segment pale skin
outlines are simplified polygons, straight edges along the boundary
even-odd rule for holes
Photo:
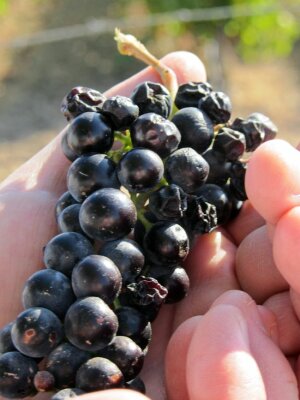
[[[191,280],[191,289],[186,299],[177,305],[164,306],[154,325],[154,335],[142,374],[147,387],[147,396],[127,390],[113,390],[83,395],[82,400],[141,400],[149,398],[153,400],[283,400],[298,400],[299,396],[297,387],[300,376],[300,323],[300,263],[300,153],[285,141],[275,140],[261,145],[251,158],[246,178],[246,186],[249,198],[238,218],[228,226],[199,238],[185,265]],[[2,309],[0,316],[0,326],[12,321],[22,309],[21,293],[24,282],[33,272],[43,267],[42,260],[42,248],[57,232],[54,216],[54,207],[58,198],[66,189],[65,178],[69,163],[60,151],[60,135],[47,146],[0,184],[0,271],[1,281],[0,302]],[[180,83],[188,81],[201,81],[206,79],[205,70],[200,60],[191,53],[180,52],[167,55],[164,60],[176,73]],[[148,68],[135,76],[111,89],[106,95],[120,94],[128,95],[138,82],[145,80],[159,80],[157,74]]]

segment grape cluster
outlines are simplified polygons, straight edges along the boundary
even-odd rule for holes
[[[145,393],[145,386],[139,376],[151,337],[151,327],[163,303],[176,303],[186,297],[189,287],[189,279],[183,264],[192,246],[195,235],[206,234],[236,217],[246,197],[244,182],[248,154],[264,141],[272,139],[278,130],[268,117],[257,112],[246,118],[231,119],[232,107],[229,97],[223,92],[214,91],[210,84],[202,82],[190,82],[179,86],[174,105],[169,91],[160,83],[144,82],[137,86],[130,97],[118,96],[107,98],[101,93],[90,88],[76,87],[64,98],[61,109],[70,123],[62,139],[62,150],[71,163],[67,175],[67,191],[58,199],[55,210],[59,233],[45,245],[43,256],[45,268],[31,275],[25,284],[22,295],[24,311],[0,331],[0,395],[9,398],[23,398],[41,391],[56,392],[51,399],[59,400],[87,392],[118,387],[135,389]]]

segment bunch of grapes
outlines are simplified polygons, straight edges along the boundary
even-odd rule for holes
[[[181,300],[188,294],[189,278],[184,268],[184,263],[196,236],[206,234],[235,218],[247,197],[244,185],[248,154],[263,142],[274,137],[278,131],[269,118],[260,113],[253,113],[248,117],[231,120],[232,107],[229,97],[223,92],[215,91],[209,83],[191,82],[179,86],[174,103],[168,89],[160,83],[144,82],[136,87],[130,97],[118,96],[107,98],[96,90],[76,86],[63,100],[62,111],[70,123],[62,139],[62,150],[71,163],[67,176],[67,191],[58,199],[55,211],[59,233],[44,246],[44,269],[34,273],[25,284],[22,296],[24,311],[0,331],[0,395],[9,398],[23,398],[41,391],[55,392],[52,399],[57,400],[87,392],[113,388],[130,388],[145,392],[144,383],[139,376],[151,338],[151,326],[163,304],[171,304]]]

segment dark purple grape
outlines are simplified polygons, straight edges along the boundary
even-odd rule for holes
[[[45,270],[38,271],[29,277],[25,284],[22,294],[22,299],[24,308],[39,307],[47,308],[61,318],[63,318],[67,310],[75,300],[75,297],[71,285],[70,279],[60,272],[50,269],[43,269]]]
[[[66,232],[58,235],[51,239],[47,244],[44,249],[44,262],[47,268],[53,269],[63,273],[68,276],[70,276],[75,265],[82,259],[89,255],[94,253],[93,247],[91,243],[87,238],[80,234],[75,232]]]
[[[49,372],[54,376],[55,380],[55,387],[59,389],[71,387],[75,385],[76,373],[80,366],[90,358],[90,354],[86,352],[75,347],[69,343],[63,343],[58,346],[46,357],[44,369]]]
[[[137,377],[132,380],[127,382],[126,383],[126,388],[137,391],[145,395],[146,391],[145,385],[143,381],[140,377]]]
[[[64,98],[61,105],[61,111],[64,115],[68,121],[85,112],[90,111],[97,112],[101,112],[102,105],[106,98],[103,94],[96,90],[87,87],[77,86],[72,89]]]
[[[187,296],[190,285],[190,281],[188,276],[184,268],[178,266],[169,273],[166,273],[157,278],[157,279],[168,291],[165,301],[166,304],[172,304],[178,302],[182,300]]]
[[[148,319],[144,313],[132,307],[128,306],[122,306],[116,310],[116,314],[118,318],[119,324],[117,335],[126,336],[132,339],[140,348],[145,349],[150,342],[152,335],[152,331],[151,324]]]
[[[222,225],[229,221],[231,210],[232,205],[229,199],[225,190],[221,187],[217,185],[213,184],[205,184],[196,191],[195,194],[198,198],[201,198],[203,202],[211,204],[216,207],[217,219],[217,224]]]
[[[142,333],[148,324],[148,320],[144,314],[133,307],[125,306],[122,307],[118,308],[115,312],[119,322],[119,326],[117,334],[121,336],[126,336],[131,338],[134,336],[136,337]]]
[[[187,196],[183,190],[178,186],[174,184],[170,184],[169,186],[164,186],[153,192],[151,194],[149,197],[149,208],[154,215],[160,220],[177,220],[181,219],[184,215],[187,209]]]
[[[113,97],[108,98],[103,104],[102,113],[108,117],[112,123],[114,129],[123,131],[129,128],[130,126],[136,119],[139,115],[139,107],[133,103],[131,99],[127,97],[118,95]]]
[[[129,197],[118,189],[109,188],[105,188],[92,193],[83,203],[81,207],[79,218],[81,226],[85,233],[90,237],[94,239],[105,240],[117,240],[129,234],[134,227],[137,219],[137,214],[135,206]]]
[[[121,303],[123,301],[127,302],[127,305],[133,306],[145,314],[149,321],[153,321],[156,317],[162,304],[163,304],[167,295],[167,289],[160,284],[156,279],[149,277],[140,276],[135,283],[127,284],[127,290],[120,297]]]
[[[64,323],[65,329],[65,333],[69,341],[75,346],[82,350],[93,352],[100,350],[109,344],[113,340],[118,328],[118,321],[115,314],[103,300],[97,297],[88,297],[78,300],[70,307],[66,314]]]
[[[34,385],[37,391],[40,392],[46,392],[51,391],[54,389],[55,385],[55,379],[53,375],[50,372],[42,370],[43,371],[38,371],[34,377]]]
[[[50,400],[66,400],[70,398],[77,397],[81,395],[87,393],[82,390],[77,388],[67,388],[59,391],[52,396]]]
[[[126,238],[114,241],[107,242],[101,247],[100,254],[104,256],[109,257],[115,264],[118,268],[120,272],[122,277],[122,281],[123,285],[133,282],[135,278],[139,275],[144,265],[144,255],[139,245],[134,241]]]
[[[61,147],[62,151],[67,159],[72,162],[79,156],[69,145],[67,141],[67,137],[68,131],[66,131],[63,135],[61,141]]]
[[[205,183],[209,174],[209,166],[206,160],[192,148],[182,148],[177,150],[168,157],[165,164],[165,176],[168,182],[175,184],[179,186],[187,193],[193,193],[199,187]]]
[[[138,375],[141,370],[143,366],[144,360],[144,354],[142,350],[133,340],[128,337],[124,336],[116,336],[112,342],[106,347],[100,351],[99,356],[103,357],[108,359],[117,365],[121,371],[126,381],[134,378]]]
[[[14,345],[18,351],[27,356],[37,358],[43,357],[50,353],[62,340],[63,336],[63,328],[61,323],[57,316],[51,311],[45,308],[39,307],[32,307],[19,314],[14,323],[11,331],[12,339]]]
[[[190,147],[199,153],[205,152],[212,142],[214,135],[214,130],[212,121],[204,111],[194,107],[188,107],[180,110],[173,115],[172,121],[177,127],[181,134],[181,138],[180,147],[183,148]]]
[[[0,355],[0,395],[6,398],[23,398],[34,395],[36,392],[33,381],[34,381],[34,377],[38,370],[36,362],[32,359],[23,355],[17,351],[13,351]]]
[[[98,357],[94,357],[89,360],[82,365],[77,372],[76,379],[76,386],[83,390],[87,392],[91,392],[99,390],[118,388],[124,387],[124,383],[125,384],[123,375],[119,368],[112,362],[106,358]]]
[[[175,99],[175,104],[178,109],[189,107],[197,107],[200,99],[204,97],[212,91],[212,88],[210,84],[206,82],[190,82],[179,85]]]
[[[245,119],[241,118],[236,118],[230,126],[233,129],[243,133],[245,135],[246,143],[246,151],[250,152],[255,150],[260,144],[275,137],[278,131],[275,125],[269,118],[264,115],[260,113],[253,113]]]
[[[69,191],[66,191],[60,196],[56,204],[55,209],[55,215],[57,220],[59,216],[62,211],[66,208],[70,206],[78,203],[73,197]]]
[[[81,205],[79,204],[74,204],[65,208],[60,214],[57,221],[59,231],[62,233],[67,232],[76,232],[85,235],[85,234],[82,229],[79,222],[79,214]]]
[[[0,354],[1,354],[16,350],[15,349],[15,345],[14,347],[11,337],[11,331],[13,324],[13,322],[11,322],[7,324],[0,330]]]
[[[231,193],[234,195],[236,199],[244,201],[248,198],[245,187],[245,176],[247,169],[247,163],[238,161],[234,163],[233,162],[230,172],[231,177],[229,185]]]
[[[77,264],[73,270],[72,275],[72,285],[75,295],[79,297],[95,296],[101,298],[105,303],[110,304],[117,298],[122,286],[122,280],[120,271],[111,259],[101,255],[90,255]]]
[[[174,123],[155,113],[147,113],[142,115],[131,125],[130,130],[131,139],[134,147],[143,147],[154,151],[161,157],[163,158],[167,156],[177,149],[181,139],[181,136],[179,131]]]
[[[212,91],[209,93],[199,101],[198,107],[206,112],[214,124],[222,124],[228,122],[231,116],[232,109],[232,105],[230,99],[226,93]]]
[[[212,149],[210,149],[203,153],[203,157],[209,165],[209,173],[207,178],[206,183],[211,183],[216,184],[221,186],[225,185],[230,175],[231,162],[228,161],[223,154]]]
[[[232,161],[236,161],[245,152],[246,146],[245,136],[240,132],[239,132],[227,127],[224,127],[220,129],[215,137],[213,144],[213,151],[219,152],[223,154],[227,160]]]
[[[142,148],[134,148],[123,155],[117,166],[117,172],[120,183],[130,192],[143,192],[148,191],[157,185],[163,176],[164,170],[163,162],[157,154],[151,150]]]
[[[209,233],[217,227],[218,225],[217,213],[216,206],[208,202],[205,202],[202,198],[195,195],[189,196],[188,207],[186,214],[186,218],[184,220],[184,225],[188,233],[192,236],[196,234],[202,234]]]
[[[140,84],[135,88],[131,95],[132,101],[139,107],[140,115],[151,112],[161,115],[165,118],[169,117],[171,111],[172,103],[171,97],[169,92],[162,84],[155,82],[151,82],[147,81]]]
[[[163,222],[158,222],[151,227],[145,236],[144,241],[144,248],[148,257],[153,263],[165,265],[174,265],[184,261],[189,252],[189,240],[186,232],[183,227],[176,223],[165,221]]]
[[[86,112],[73,119],[67,129],[67,144],[76,154],[80,155],[88,153],[104,153],[111,149],[114,141],[114,134],[112,129],[109,124],[108,120],[103,115],[93,112]]]
[[[76,159],[71,165],[68,171],[67,178],[67,183],[68,189],[71,194],[78,202],[82,201],[95,191],[104,188],[114,188],[118,189],[120,186],[117,176],[116,169],[116,164],[104,154],[94,154],[90,155],[84,155]]]

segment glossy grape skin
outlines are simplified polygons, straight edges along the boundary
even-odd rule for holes
[[[63,318],[70,305],[75,301],[75,297],[71,285],[70,279],[60,272],[50,269],[43,269],[45,270],[38,271],[29,277],[24,286],[22,294],[22,300],[24,308],[37,307],[41,307],[46,308],[55,313],[58,317]]]
[[[56,203],[55,208],[55,216],[57,220],[58,220],[60,213],[66,208],[72,205],[78,204],[78,203],[73,197],[69,191],[66,191],[60,196]]]
[[[57,316],[51,311],[45,308],[39,307],[32,307],[19,314],[14,323],[11,331],[12,339],[14,345],[18,351],[27,356],[37,358],[43,357],[50,353],[63,339],[63,328],[61,323]]]
[[[61,105],[61,111],[64,115],[68,121],[85,112],[90,111],[97,112],[101,112],[102,107],[103,103],[106,99],[104,95],[98,91],[87,87],[77,86],[72,89],[64,98]]]
[[[64,322],[66,336],[72,344],[82,350],[93,352],[100,350],[109,344],[114,337],[118,329],[118,320],[115,314],[103,300],[97,297],[85,297],[85,298],[77,300],[69,309],[66,314]]]
[[[192,148],[182,148],[177,150],[168,157],[165,163],[165,177],[169,183],[175,184],[182,188],[186,193],[193,193],[199,187],[205,183],[209,174],[209,166],[206,160]]]
[[[82,390],[77,388],[66,388],[59,391],[52,396],[50,400],[66,400],[70,398],[76,397],[86,393]]]
[[[61,141],[61,147],[62,151],[67,159],[72,162],[78,158],[79,156],[69,145],[67,141],[68,140],[67,137],[68,132],[66,131],[63,135]]]
[[[143,192],[148,191],[157,185],[163,176],[164,170],[164,165],[162,160],[156,153],[151,150],[142,148],[134,148],[123,155],[117,166],[117,172],[120,183],[130,192],[136,193],[137,192]]]
[[[73,119],[67,129],[67,144],[76,154],[80,155],[90,153],[104,153],[111,149],[114,141],[114,135],[107,119],[101,114],[94,112],[86,112]]]
[[[133,103],[131,99],[127,97],[117,95],[109,98],[103,103],[102,112],[105,115],[109,118],[115,130],[126,130],[136,119],[139,115],[139,107]]]
[[[108,359],[117,365],[123,374],[126,381],[135,378],[141,370],[143,366],[144,360],[144,354],[141,348],[131,339],[125,336],[116,336],[112,342],[106,347],[100,351],[99,356],[103,357]]]
[[[82,229],[79,222],[79,214],[81,205],[79,204],[74,204],[65,208],[59,215],[57,222],[58,228],[61,233],[68,232],[76,232],[85,235],[85,234]]]
[[[137,214],[135,206],[131,199],[124,193],[117,189],[109,188],[105,188],[92,193],[83,203],[81,207],[79,218],[81,226],[85,233],[91,238],[101,240],[117,240],[129,234],[134,227],[137,219]]]
[[[174,102],[177,108],[180,109],[190,107],[197,107],[200,99],[204,97],[212,91],[212,87],[209,83],[205,82],[188,82],[183,84],[179,85]]]
[[[171,97],[169,92],[162,84],[155,82],[151,82],[147,81],[139,84],[134,90],[131,95],[132,101],[138,106],[140,111],[140,115],[151,112],[161,115],[165,118],[169,117],[171,111],[172,103]]]
[[[101,247],[100,254],[104,256],[109,257],[115,264],[118,268],[120,272],[122,277],[122,281],[123,285],[133,282],[135,278],[139,275],[144,265],[145,258],[141,248],[135,241],[126,238],[118,240],[107,242]]]
[[[232,205],[229,199],[225,190],[221,187],[217,185],[213,184],[205,184],[196,191],[195,195],[200,198],[205,202],[212,204],[216,207],[217,217],[217,221],[218,225],[222,225],[226,223],[229,219],[231,214],[231,209]]]
[[[231,116],[232,109],[232,105],[230,99],[227,94],[219,91],[212,91],[207,94],[204,98],[200,99],[198,107],[206,112],[213,122],[215,124],[222,124],[228,122]]]
[[[55,387],[59,389],[71,387],[75,385],[76,373],[80,366],[90,358],[90,354],[86,352],[75,347],[69,343],[66,342],[61,344],[54,349],[45,359],[45,370],[51,373],[55,378]]]
[[[118,330],[117,335],[121,336],[125,336],[131,338],[137,345],[143,349],[147,347],[151,339],[152,335],[152,328],[148,318],[144,313],[131,306],[120,306],[115,312],[118,318],[119,326]]]
[[[89,360],[81,366],[77,372],[76,377],[76,387],[77,387],[87,392],[91,392],[99,390],[118,388],[124,387],[124,378],[122,373],[118,367],[114,363],[109,360],[105,358],[99,357],[94,357]]]
[[[229,162],[223,154],[212,149],[210,149],[203,153],[203,157],[209,165],[209,173],[207,178],[206,183],[211,183],[216,184],[221,186],[225,185],[230,175],[231,162]]]
[[[74,161],[69,168],[67,176],[67,186],[70,193],[78,202],[82,202],[90,194],[99,189],[107,187],[110,188],[119,188],[120,184],[117,177],[116,169],[116,165],[113,160],[112,160],[104,154],[93,154],[91,155],[83,155]]]
[[[177,266],[169,273],[164,274],[157,278],[158,280],[168,291],[165,301],[166,304],[171,304],[176,303],[182,300],[187,296],[189,289],[190,285],[190,281],[188,276],[184,268]]]
[[[144,248],[149,259],[154,263],[164,265],[174,265],[184,261],[189,252],[189,240],[186,231],[179,224],[172,222],[165,221],[163,222],[158,222],[151,227],[145,236],[144,241]]]
[[[11,337],[11,331],[13,324],[13,322],[11,322],[7,324],[0,330],[0,355],[15,350],[15,346],[13,344]]]
[[[95,296],[101,298],[105,303],[110,304],[117,298],[122,286],[122,280],[120,271],[111,259],[102,255],[90,255],[77,264],[73,270],[72,275],[72,286],[75,294],[78,298],[80,297]]]
[[[36,391],[33,383],[35,374],[38,370],[36,362],[32,359],[23,355],[17,351],[13,351],[0,355],[0,395],[6,398],[23,398],[34,395]]]
[[[180,110],[176,112],[172,118],[172,122],[176,125],[181,135],[180,148],[190,147],[199,153],[201,153],[208,149],[208,148],[212,142],[214,135],[214,129],[212,121],[204,111],[194,107],[188,107]]]
[[[131,125],[130,130],[131,139],[134,147],[140,147],[152,150],[163,158],[167,156],[177,149],[181,140],[181,135],[175,124],[159,115],[154,113],[147,113],[142,115]]]
[[[44,249],[44,262],[46,267],[52,269],[56,270],[63,273],[68,276],[70,276],[75,265],[82,259],[89,255],[94,253],[93,247],[91,243],[87,238],[80,234],[75,232],[66,232],[58,235],[51,239],[47,244]]]
[[[154,215],[160,220],[178,220],[183,217],[187,208],[187,196],[182,189],[178,186],[174,184],[171,184],[167,186],[163,186],[157,190],[151,193],[149,197],[149,208]]]

